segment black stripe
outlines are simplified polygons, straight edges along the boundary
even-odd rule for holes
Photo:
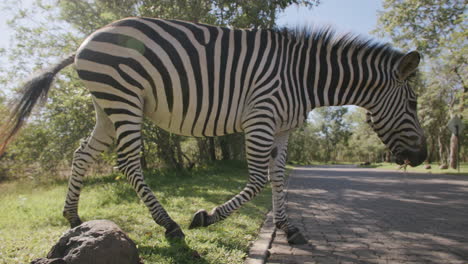
[[[341,57],[341,61],[338,61],[339,64],[340,62],[343,70],[341,73],[342,75],[342,83],[341,87],[337,87],[339,88],[338,98],[339,102],[341,102],[347,89],[351,77],[350,70],[350,66],[348,63],[348,58],[350,50],[351,45],[347,44],[342,50]]]
[[[308,112],[307,105],[307,101],[306,90],[310,84],[306,83],[306,85],[304,88],[304,84],[303,80],[307,77],[307,73],[305,73],[305,68],[306,60],[309,55],[307,52],[308,47],[308,43],[305,39],[304,41],[303,50],[302,49],[301,57],[298,63],[299,63],[299,73],[300,80],[298,80],[299,83],[298,88],[299,86],[300,100],[303,108],[302,109],[301,118],[302,116],[305,120],[307,117],[307,110]],[[299,115],[298,118],[300,117]]]
[[[327,74],[331,74],[330,87],[326,96],[327,96],[331,105],[337,105],[335,104],[339,103],[334,101],[334,95],[337,91],[336,90],[339,79],[341,73],[338,66],[338,63],[342,63],[338,61],[338,47],[337,45],[333,45],[333,46],[330,50],[330,54],[331,72]]]
[[[317,96],[319,100],[319,103],[322,107],[324,104],[324,96],[325,98],[324,90],[328,73],[328,66],[326,58],[327,51],[327,47],[328,43],[326,39],[321,40],[323,41],[321,46],[319,51],[318,49],[319,54],[316,55],[319,57],[319,64],[320,70],[318,78],[318,83],[317,92],[316,96]]]
[[[233,114],[229,112],[233,103],[233,97],[235,89],[236,80],[235,75],[236,77],[237,64],[238,66],[241,50],[242,38],[242,34],[241,30],[234,30],[233,40],[234,44],[234,46],[230,48],[234,49],[231,70],[231,76],[229,84],[229,96],[230,100],[228,100],[228,108],[227,122],[225,122],[224,127],[224,134],[228,134],[227,127],[230,122],[231,118]]]
[[[184,48],[189,56],[196,84],[197,94],[197,103],[194,123],[197,122],[201,109],[203,94],[203,87],[201,70],[200,66],[201,64],[198,52],[195,47],[185,33],[177,28],[173,27],[161,20],[145,19],[154,23],[178,40],[179,44]],[[169,42],[164,39],[160,40],[161,36],[153,34],[152,38],[157,42],[161,42],[161,44],[166,51],[171,56],[177,57],[178,62],[175,65],[178,72],[181,76],[182,102],[182,106],[177,106],[183,108],[183,119],[181,125],[182,126],[184,120],[185,120],[189,104],[189,90],[186,71],[180,59],[178,52]],[[193,135],[193,130],[195,126],[193,126],[191,132]],[[183,25],[187,27],[188,23]],[[176,66],[180,64],[180,68]],[[168,89],[172,89],[172,87],[168,87]]]
[[[112,77],[108,75],[100,73],[88,71],[86,70],[77,70],[79,77],[84,80],[94,82],[106,84],[122,92],[139,100],[139,96],[134,92],[127,88],[122,85]]]
[[[138,109],[141,109],[140,106],[126,99],[116,95],[104,92],[91,91],[91,92],[96,98],[104,100],[115,101],[121,102],[129,105]]]
[[[106,114],[110,116],[111,115],[117,114],[121,114],[128,115],[136,117],[140,117],[140,116],[130,111],[131,110],[116,108],[105,108],[103,109]]]
[[[230,29],[222,28],[223,34],[220,45],[221,45],[220,64],[219,82],[218,103],[218,107],[216,115],[214,122],[215,126],[214,127],[214,135],[216,135],[220,114],[223,106],[222,102],[224,97],[229,91],[229,87],[225,87],[226,72],[229,48],[231,48],[229,39]]]
[[[205,46],[206,56],[207,59],[206,64],[208,76],[208,101],[205,100],[205,103],[208,102],[208,114],[204,121],[204,124],[202,132],[203,136],[207,136],[207,128],[210,115],[213,111],[214,97],[214,92],[215,86],[214,82],[215,74],[220,74],[214,71],[215,60],[219,58],[215,58],[214,55],[216,40],[218,36],[218,32],[217,28],[209,27],[210,37],[210,42]],[[225,64],[220,64],[221,68],[225,67]],[[214,130],[216,130],[216,126],[214,126]]]
[[[129,121],[130,120],[124,120],[122,121],[118,121],[114,123],[114,126],[116,130],[121,126],[124,125],[140,125],[141,123]]]
[[[162,79],[166,95],[167,104],[170,112],[172,112],[173,106],[173,100],[172,81],[168,71],[163,63],[153,50],[146,48],[143,51],[143,55],[157,70],[160,74]],[[128,42],[139,41],[131,37],[125,35],[105,32],[97,35],[97,40],[100,41],[107,42],[126,47]],[[156,33],[152,33],[154,32],[151,28],[144,24],[140,22],[133,20],[123,20],[118,23],[123,26],[132,27],[144,34],[151,39],[160,45],[162,45],[155,40],[163,39]],[[156,90],[153,90],[154,95],[157,95]],[[160,37],[156,39],[155,37]],[[103,34],[103,36],[99,35]]]
[[[105,63],[105,64],[110,66],[114,68],[125,81],[143,91],[144,87],[132,77],[122,70],[119,65],[125,65],[129,67],[139,74],[148,81],[153,88],[155,87],[153,80],[145,68],[140,65],[135,59],[127,57],[118,57],[110,55],[105,53],[94,51],[88,49],[84,49],[78,54],[78,58],[83,59],[101,64]],[[101,33],[96,37],[106,37],[105,39],[107,40],[109,35],[115,35],[113,34],[105,33]],[[105,42],[111,42],[107,41]]]

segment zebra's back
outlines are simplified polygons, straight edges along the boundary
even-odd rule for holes
[[[242,120],[246,110],[250,109],[262,101],[269,100],[278,87],[278,79],[277,52],[274,41],[269,41],[274,34],[269,31],[236,30],[225,28],[179,21],[144,18],[128,18],[113,23],[95,32],[83,43],[78,52],[76,62],[79,75],[87,84],[93,95],[104,110],[108,108],[124,108],[136,115],[143,113],[163,129],[182,135],[203,136],[216,136],[242,131]]]

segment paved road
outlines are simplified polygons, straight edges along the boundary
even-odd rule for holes
[[[380,171],[370,169],[334,167],[302,167],[294,171],[289,183],[288,200],[288,211],[295,224],[303,230],[311,245],[291,247],[287,244],[284,233],[278,231],[270,250],[271,255],[267,262],[271,264],[354,263],[401,263],[468,264],[468,176],[454,176],[423,174],[406,174],[402,172]]]

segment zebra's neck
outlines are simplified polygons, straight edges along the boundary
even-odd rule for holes
[[[306,97],[306,112],[318,107],[328,106],[355,105],[368,108],[376,101],[374,97],[392,73],[391,67],[397,57],[388,45],[365,41],[345,36],[337,39],[332,39],[331,33],[324,32],[313,35],[306,39],[300,40],[291,39],[285,35],[284,49],[289,61],[284,64],[286,75],[293,80],[287,83],[294,83],[293,87],[300,90],[298,94]]]

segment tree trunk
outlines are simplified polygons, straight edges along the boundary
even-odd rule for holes
[[[207,150],[204,138],[196,138],[198,149],[198,158],[200,163],[206,163],[208,158],[207,157],[206,152],[207,154]]]
[[[143,136],[141,139],[141,165],[143,170],[147,170],[148,168],[146,158],[145,144],[144,143]]]
[[[208,145],[209,155],[210,161],[215,161],[216,159],[216,151],[214,139],[213,137],[210,137],[206,140],[208,140]]]
[[[442,164],[446,164],[446,161],[444,155],[444,146],[442,141],[442,137],[440,134],[438,137],[439,153],[439,163]]]
[[[458,136],[454,134],[451,135],[450,144],[450,166],[452,169],[456,169],[457,167],[457,162],[458,144]]]
[[[216,160],[214,141],[214,138],[197,138],[197,143],[199,151],[199,158],[200,162],[205,163]]]
[[[227,160],[231,159],[231,155],[229,145],[229,143],[226,137],[227,136],[222,136],[224,137],[219,137],[218,140],[220,146],[221,152],[222,160]]]
[[[386,151],[385,160],[385,162],[391,162],[391,156],[392,156],[390,151]]]
[[[184,162],[182,154],[181,141],[181,140],[180,136],[175,135],[171,135],[172,142],[176,152],[174,156],[175,160],[176,158],[175,164],[176,162],[176,168],[180,170],[184,168]]]
[[[436,144],[436,140],[434,136],[432,134],[430,137],[430,143],[428,150],[428,156],[427,160],[430,164],[431,163],[435,160]]]

